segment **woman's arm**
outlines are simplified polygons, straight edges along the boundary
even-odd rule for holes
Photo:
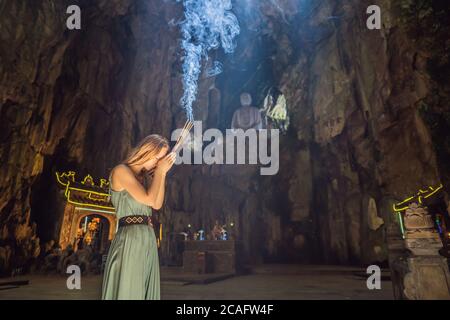
[[[159,178],[158,183],[159,187],[157,192],[156,201],[153,207],[155,210],[159,210],[163,204],[165,193],[165,186],[166,174],[170,169],[173,165],[176,159],[176,153],[171,152],[157,163],[154,176],[154,180]]]
[[[161,177],[160,176],[161,179],[159,184],[159,188],[157,194],[156,200],[154,206],[152,207],[156,210],[158,210],[162,207],[164,199],[165,191],[165,184],[166,174],[164,173],[160,173]],[[159,173],[155,171],[155,174],[154,179],[158,178],[155,176]]]
[[[147,189],[144,188],[142,184],[138,181],[130,168],[124,165],[119,165],[114,169],[113,178],[117,184],[118,184],[123,188],[137,201],[141,203],[152,207],[155,205],[161,181],[161,174],[155,174],[153,181]]]
[[[120,165],[116,167],[117,173],[113,176],[116,177],[120,185],[137,201],[153,208],[157,210],[161,208],[164,197],[164,192],[166,173],[174,164],[176,157],[176,153],[170,153],[159,161],[155,170],[153,179],[149,187],[146,190],[141,183],[136,178],[130,168],[124,165]]]

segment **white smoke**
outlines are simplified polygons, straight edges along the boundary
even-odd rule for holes
[[[182,35],[182,47],[184,51],[183,70],[183,86],[184,92],[180,102],[185,110],[187,115],[188,119],[193,120],[193,116],[192,105],[196,98],[198,85],[198,81],[201,71],[201,67],[202,59],[208,60],[208,51],[222,47],[225,53],[232,53],[235,48],[234,38],[240,33],[240,29],[238,21],[235,15],[231,12],[232,6],[231,0],[176,0],[182,2],[184,7],[184,20],[180,23]],[[212,68],[207,72],[208,76],[213,76],[219,74],[222,70],[222,66],[219,61],[215,61]]]

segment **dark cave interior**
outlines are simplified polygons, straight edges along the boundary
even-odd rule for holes
[[[219,50],[211,54],[224,65],[222,74],[212,77],[202,75],[194,108],[195,119],[204,122],[204,128],[228,129],[242,92],[250,92],[255,107],[261,108],[268,88],[278,86],[286,97],[291,123],[288,132],[280,138],[280,170],[276,176],[259,176],[257,167],[241,165],[182,165],[174,168],[167,185],[167,198],[164,206],[158,213],[166,235],[183,231],[187,227],[211,229],[216,220],[234,223],[234,232],[241,243],[245,262],[251,264],[267,262],[315,264],[367,265],[372,263],[387,264],[389,259],[387,234],[390,225],[400,230],[391,206],[423,188],[444,184],[444,194],[430,204],[430,211],[448,216],[449,199],[447,195],[450,178],[450,135],[448,23],[447,1],[423,1],[422,9],[412,5],[400,11],[401,4],[391,1],[383,17],[383,30],[367,30],[365,9],[370,1],[294,0],[281,1],[281,12],[267,0],[263,0],[253,9],[251,18],[237,2],[236,9],[241,29],[234,54],[226,54]],[[66,204],[64,194],[55,180],[56,172],[75,171],[78,181],[89,174],[97,181],[108,176],[109,172],[141,138],[153,132],[167,136],[184,122],[185,116],[177,101],[182,93],[179,30],[169,22],[182,16],[181,5],[165,1],[74,1],[84,8],[83,29],[76,32],[63,29],[67,0],[53,4],[20,0],[0,2],[1,33],[0,67],[0,273],[6,273],[15,267],[38,259],[46,243],[59,237]],[[161,246],[162,261],[170,262],[168,246]]]

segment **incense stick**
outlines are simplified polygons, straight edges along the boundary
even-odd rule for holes
[[[177,152],[180,146],[182,146],[194,124],[193,122],[188,120],[184,125],[180,134],[178,138],[177,139],[176,143],[172,149],[171,152]],[[153,176],[154,172],[156,168],[152,168],[148,173],[148,175]]]
[[[186,121],[178,138],[175,145],[176,146],[182,138],[184,134],[184,133],[189,125],[190,125],[191,122],[190,121]]]
[[[194,125],[193,122],[189,121],[187,121],[184,126],[180,135],[178,138],[176,143],[172,150],[172,152],[177,152],[180,147],[181,146],[182,146],[189,134],[189,133],[193,126]]]

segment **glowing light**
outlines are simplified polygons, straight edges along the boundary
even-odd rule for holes
[[[400,212],[404,211],[408,208],[411,201],[417,199],[417,201],[421,204],[423,203],[423,199],[426,199],[430,197],[435,194],[443,188],[443,184],[439,184],[441,185],[435,188],[431,186],[430,186],[425,190],[419,189],[418,193],[416,195],[409,197],[401,202],[396,204],[393,204],[393,208],[394,212]]]
[[[405,239],[405,230],[403,222],[403,218],[400,212],[398,212],[398,217],[401,231],[403,239]]]
[[[399,206],[400,206],[414,199],[416,197],[412,196],[414,197],[410,197],[401,202],[397,204],[394,204],[393,207],[394,211],[397,212],[403,211],[407,209],[409,206],[409,205],[399,208],[396,207]]]
[[[163,230],[163,226],[164,225],[160,224],[159,237],[158,246],[159,248],[163,238],[163,233],[162,228]]]
[[[177,2],[183,1],[185,19],[181,22],[182,40],[182,47],[184,51],[183,72],[183,86],[184,92],[180,102],[185,110],[189,120],[193,120],[193,116],[192,105],[196,98],[198,85],[198,81],[201,71],[201,64],[202,58],[208,61],[208,54],[210,50],[222,47],[226,53],[230,53],[234,51],[235,46],[234,39],[240,32],[239,24],[235,15],[231,12],[232,6],[231,0],[177,0]],[[221,72],[221,66],[219,62],[215,62],[213,68],[207,72],[209,76],[214,76]]]
[[[81,183],[85,185],[90,184],[88,185],[94,186],[94,182],[92,176],[88,174],[86,177],[85,175],[85,177]]]
[[[109,186],[109,182],[105,179],[101,178],[103,179],[100,179],[100,188],[108,188]]]
[[[430,197],[435,194],[443,188],[443,184],[439,184],[441,185],[435,188],[430,186],[425,190],[419,189],[416,195],[407,198],[401,202],[396,204],[393,204],[393,208],[394,212],[398,214],[398,218],[403,238],[405,238],[405,230],[403,222],[403,218],[401,213],[407,210],[412,201],[417,201],[421,204],[423,203],[423,199],[426,199]],[[436,221],[439,229],[441,230],[440,223]]]
[[[91,207],[102,209],[107,209],[112,210],[109,212],[113,212],[115,211],[114,207],[110,206],[106,206],[93,204],[88,204],[81,202],[76,201],[71,198],[71,194],[70,190],[66,190],[65,196],[66,195],[67,202],[78,206]]]
[[[75,210],[91,212],[95,212],[108,214],[112,214],[113,212],[109,210],[108,212],[108,210],[104,210],[89,208],[80,207],[76,207]]]
[[[64,186],[66,186],[69,180],[70,181],[75,182],[75,172],[73,171],[68,171],[70,172],[59,174],[60,173],[56,172],[56,178],[58,182],[59,183]],[[65,179],[68,181],[66,182],[65,182],[61,179]]]
[[[437,217],[435,221],[438,228],[439,235],[440,234],[442,235],[443,232],[439,218]]]
[[[91,175],[86,175],[79,185],[86,185],[86,188],[76,187],[71,184],[75,182],[75,171],[69,171],[69,172],[60,174],[59,172],[56,172],[56,179],[59,184],[64,187],[65,191],[64,194],[66,198],[68,203],[73,204],[77,206],[84,207],[89,207],[108,210],[113,213],[115,210],[112,204],[107,205],[103,205],[91,203],[84,203],[73,199],[72,194],[73,191],[84,193],[84,196],[88,199],[96,201],[102,201],[109,204],[109,193],[105,192],[101,192],[95,191],[88,187],[95,187],[94,181]],[[105,179],[100,179],[101,183],[100,188],[104,188],[103,189],[109,185]]]

